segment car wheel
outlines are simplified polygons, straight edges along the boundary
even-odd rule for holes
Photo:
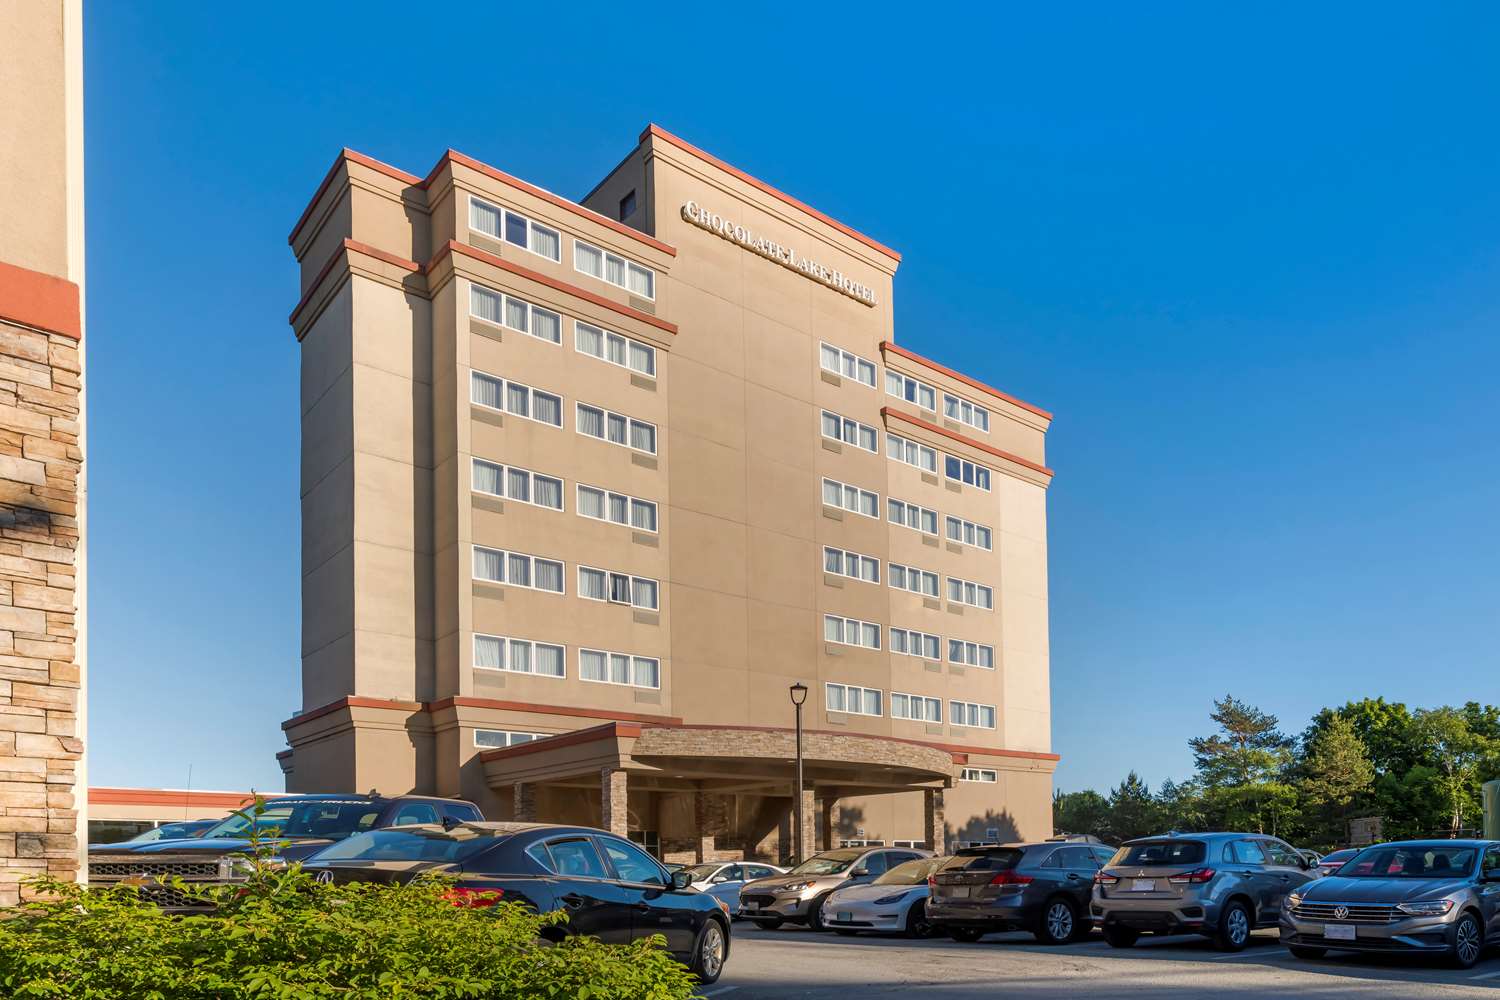
[[[1060,897],[1047,902],[1039,924],[1033,934],[1041,943],[1051,945],[1061,945],[1071,943],[1079,934],[1079,921],[1076,908],[1071,901]]]
[[[1124,926],[1106,924],[1103,929],[1103,937],[1110,946],[1116,948],[1129,948],[1135,945],[1139,937],[1139,931]]]
[[[1327,948],[1307,946],[1289,945],[1289,951],[1295,957],[1301,959],[1314,960],[1323,958],[1327,953]]]
[[[978,942],[984,934],[984,930],[977,928],[957,927],[947,928],[948,935],[957,942],[970,943]]]
[[[823,919],[823,909],[828,897],[828,893],[814,899],[809,909],[807,923],[808,929],[816,933],[827,929]]]
[[[1221,915],[1218,928],[1214,936],[1214,942],[1220,950],[1235,952],[1243,950],[1248,943],[1252,924],[1251,916],[1248,908],[1242,901],[1232,900],[1225,907]]]
[[[707,985],[716,982],[721,975],[728,952],[728,936],[718,919],[709,918],[700,932],[694,950],[690,970],[697,978],[700,984]]]
[[[919,899],[910,907],[904,921],[903,930],[905,937],[917,939],[931,937],[933,929],[926,916],[926,899]]]
[[[1452,950],[1450,954],[1450,964],[1459,969],[1470,969],[1477,963],[1483,951],[1483,934],[1477,919],[1470,913],[1462,914],[1455,926]]]

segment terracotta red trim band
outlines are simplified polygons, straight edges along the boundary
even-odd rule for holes
[[[452,707],[466,707],[548,714],[572,717],[602,719],[617,722],[649,723],[679,726],[683,723],[680,717],[565,706],[560,706],[461,696],[457,696],[428,704],[428,712],[440,711]]]
[[[79,340],[82,334],[79,288],[75,283],[62,278],[0,261],[0,319]]]
[[[543,740],[524,743],[509,747],[495,748],[481,752],[478,756],[481,761],[487,762],[497,759],[519,757],[534,753],[550,751],[563,747],[619,738],[639,737],[641,726],[622,723],[609,723],[605,725],[547,737]]]
[[[933,742],[903,737],[804,728],[804,733],[850,737],[901,743],[938,749],[955,754],[955,763],[961,763],[957,757],[967,754],[978,753],[988,755],[1054,761],[1061,760],[1058,755],[1038,752],[1009,750],[997,748],[975,747]],[[686,724],[660,727],[699,730],[723,730],[753,732],[794,733],[794,728],[738,725]]]
[[[360,164],[411,185],[417,185],[421,182],[420,178],[344,146],[340,151],[314,194],[288,236],[288,244],[292,245],[301,229],[305,225],[319,201],[336,176],[343,161],[348,160]]]
[[[427,710],[423,703],[380,699],[359,696],[347,696],[310,710],[283,722],[281,727],[284,731],[301,724],[347,708],[371,708],[412,713],[419,713]]]
[[[288,320],[290,324],[295,325],[296,317],[309,302],[346,251],[351,250],[370,256],[414,273],[422,271],[422,266],[415,262],[355,240],[347,238],[342,241],[339,249],[332,254],[289,315]]]
[[[882,341],[879,346],[881,351],[893,353],[960,381],[976,389],[1004,400],[1050,420],[1054,417],[1051,412],[1034,405],[901,347],[890,341]]]
[[[902,259],[900,253],[830,217],[816,209],[754,177],[663,129],[653,123],[648,125],[639,137],[639,142],[644,142],[648,136],[655,136],[712,165],[734,176],[755,188],[828,225],[899,263]]]
[[[89,805],[122,805],[180,807],[194,807],[235,809],[253,799],[253,793],[138,788],[92,787],[87,790]]]
[[[884,418],[896,418],[921,428],[1003,459],[1023,466],[1050,477],[1054,475],[1054,470],[1029,460],[951,431],[929,422],[883,405],[880,412]]]
[[[506,260],[494,254],[455,240],[449,240],[426,265],[426,270],[431,271],[448,253],[458,253],[579,298],[675,335],[678,331],[678,326],[647,313],[625,306],[592,292]]]

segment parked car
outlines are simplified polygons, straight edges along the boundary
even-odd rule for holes
[[[363,831],[409,823],[456,823],[483,820],[478,807],[467,801],[410,795],[382,796],[374,793],[366,795],[292,795],[266,799],[258,812],[248,809],[229,816],[192,839],[102,845],[89,850],[89,881],[97,885],[132,884],[167,912],[200,912],[209,908],[162,881],[176,877],[196,885],[224,884],[244,880],[250,867],[244,856],[251,847],[252,832],[277,842],[276,861],[300,861],[334,842]]]
[[[106,844],[91,844],[90,849],[142,844],[165,840],[194,838],[222,821],[218,819],[201,819],[199,820],[165,823],[144,831],[126,840],[113,842]]]
[[[1114,856],[1115,850],[1101,844],[1050,841],[1039,843],[963,848],[931,876],[927,918],[934,928],[960,941],[972,942],[993,931],[1027,930],[1045,944],[1064,944],[1086,934],[1090,927],[1089,908],[1095,873]]]
[[[326,881],[401,883],[431,871],[457,877],[456,893],[471,898],[497,892],[506,900],[518,900],[540,912],[566,911],[568,922],[543,932],[558,941],[564,934],[589,935],[607,943],[621,944],[661,933],[669,950],[705,984],[717,981],[729,953],[731,921],[724,901],[692,889],[687,871],[672,873],[638,846],[623,838],[596,829],[547,824],[481,822],[456,826],[424,825],[369,831],[329,846],[305,864],[305,870]]]
[[[911,938],[926,938],[934,932],[927,915],[929,876],[951,859],[944,857],[926,857],[901,863],[867,884],[851,884],[835,889],[827,898],[823,906],[823,924],[841,935],[852,935],[862,931],[902,933]]]
[[[1334,851],[1321,857],[1317,864],[1318,870],[1321,875],[1328,875],[1334,873],[1347,861],[1360,852],[1356,847]]]
[[[1431,953],[1445,954],[1451,964],[1465,970],[1478,962],[1486,943],[1500,943],[1500,842],[1480,840],[1439,840],[1388,843],[1362,849],[1332,874],[1308,884],[1289,896],[1280,918],[1280,939],[1297,958],[1316,959],[1330,950]]]
[[[758,862],[712,862],[682,868],[692,876],[692,888],[723,900],[732,916],[739,916],[740,894],[745,883],[786,873],[784,868]]]
[[[1111,947],[1131,947],[1142,932],[1199,934],[1211,938],[1219,948],[1233,952],[1244,948],[1254,928],[1276,926],[1286,896],[1315,878],[1308,861],[1289,845],[1276,838],[1258,834],[1221,832],[1159,836],[1126,842],[1108,865],[1095,875],[1091,912]]]
[[[871,882],[895,866],[918,858],[930,856],[930,852],[918,849],[857,847],[827,851],[814,855],[784,874],[747,883],[741,890],[741,916],[754,922],[763,929],[775,929],[785,923],[804,924],[814,930],[823,930],[823,904],[832,891],[847,884],[862,884]]]

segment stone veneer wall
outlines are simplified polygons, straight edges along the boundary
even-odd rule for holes
[[[77,341],[0,322],[0,907],[18,902],[24,879],[44,872],[63,878],[76,877],[80,861],[74,796],[75,769],[83,750],[77,731],[80,672],[75,652],[75,555],[79,544],[78,501],[81,366]]]

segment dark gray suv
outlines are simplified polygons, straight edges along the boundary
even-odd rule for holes
[[[1113,857],[1115,849],[1096,844],[1047,842],[965,848],[956,851],[952,859],[929,878],[928,924],[958,941],[974,942],[990,931],[1027,930],[1045,944],[1065,944],[1088,932],[1090,896],[1096,871]]]

